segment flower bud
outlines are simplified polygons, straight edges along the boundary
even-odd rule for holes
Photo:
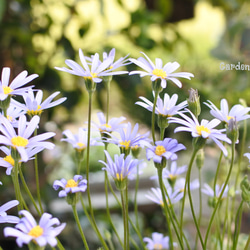
[[[243,200],[249,205],[250,205],[250,183],[247,176],[246,175],[242,181],[241,180],[240,186],[242,193],[241,195]]]
[[[189,97],[187,101],[188,103],[189,110],[197,117],[198,117],[201,111],[200,102],[200,98],[198,94],[198,91],[191,88],[189,91]]]

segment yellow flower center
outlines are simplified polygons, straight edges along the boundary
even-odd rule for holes
[[[158,77],[162,78],[166,78],[167,76],[166,72],[162,69],[155,69],[152,71],[152,75],[153,74]]]
[[[86,147],[86,145],[84,143],[78,142],[77,145],[79,148],[76,149],[79,151],[81,151],[85,149]]]
[[[7,118],[11,123],[13,120],[12,116],[7,115]]]
[[[159,250],[163,249],[163,248],[162,244],[158,243],[156,243],[154,244],[154,248],[155,250]]]
[[[234,119],[234,117],[232,116],[227,116],[227,120],[229,121],[230,119]]]
[[[104,131],[108,129],[111,129],[111,126],[108,124],[102,124],[101,126],[105,127],[107,129],[101,129],[100,127],[100,131]]]
[[[206,132],[210,134],[211,133],[210,129],[207,129],[209,128],[202,126],[204,125],[197,125],[196,128],[197,132],[201,137],[202,131]]]
[[[66,186],[64,187],[68,188],[77,187],[78,185],[78,183],[72,179],[69,179],[67,182]]]
[[[42,110],[40,105],[39,104],[36,110],[27,110],[27,114],[30,116],[35,116],[36,115],[40,116],[43,111],[44,110]]]
[[[13,147],[26,147],[28,143],[28,139],[26,139],[20,136],[16,136],[18,137],[13,137],[11,140],[12,145],[13,143]]]
[[[43,228],[42,228],[38,225],[34,227],[29,231],[28,235],[29,235],[36,238],[41,236],[43,233]]]
[[[98,76],[97,73],[94,73],[90,72],[91,76],[87,76],[83,78],[88,79],[96,78]]]
[[[155,150],[155,154],[159,156],[160,156],[167,151],[166,150],[164,147],[165,146],[160,145],[158,145]]]
[[[13,166],[14,166],[14,159],[10,156],[12,155],[8,155],[2,159],[6,160],[5,161],[9,163]]]
[[[123,179],[123,174],[121,173],[122,174],[116,173],[116,179],[122,181]]]
[[[128,149],[130,145],[130,141],[131,143],[130,139],[129,141],[125,140],[125,141],[120,142],[120,145],[124,146],[126,150],[127,149]]]
[[[14,90],[10,88],[11,87],[5,86],[3,87],[3,91],[5,95],[8,95]]]

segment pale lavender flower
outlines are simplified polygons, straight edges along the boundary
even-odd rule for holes
[[[71,144],[75,150],[80,151],[78,152],[85,150],[87,147],[87,130],[83,128],[79,128],[78,130],[78,134],[74,134],[69,130],[65,130],[63,133],[64,137],[65,136],[67,137],[60,140],[62,141],[65,141]],[[104,144],[101,142],[99,142],[93,138],[90,138],[90,146],[101,146]]]
[[[28,73],[26,70],[20,73],[13,79],[11,83],[9,83],[10,79],[10,68],[6,67],[5,66],[2,70],[2,72],[0,84],[0,99],[1,101],[5,100],[8,96],[19,95],[23,95],[23,93],[32,87],[34,86],[24,87],[22,87],[34,79],[38,77],[38,75],[37,74],[33,74],[27,77]]]
[[[107,72],[113,71],[120,67],[130,64],[132,62],[129,62],[127,58],[128,56],[128,55],[124,57],[119,58],[116,62],[115,59],[115,48],[112,48],[109,53],[105,52],[103,52],[103,61],[108,60],[106,59],[111,59],[109,67],[107,68]],[[112,73],[115,75],[122,74],[124,74],[129,73],[126,71],[117,71]],[[90,56],[92,57],[86,57],[84,58],[92,63],[94,58],[94,55]],[[99,65],[101,65],[102,61],[100,59],[99,61]]]
[[[16,131],[8,120],[4,117],[1,118],[0,130],[3,135],[0,135],[0,140],[1,144],[12,147],[12,148],[17,150],[20,156],[22,161],[25,162],[29,159],[27,152],[27,148],[42,147],[48,149],[54,149],[54,143],[44,141],[56,135],[52,132],[49,132],[41,134],[31,137],[31,136],[37,128],[40,119],[38,116],[34,116],[30,121],[28,125],[27,124],[26,117],[23,115],[19,117],[17,133]]]
[[[153,233],[152,234],[152,238],[146,237],[142,238],[144,239],[142,240],[148,244],[146,246],[148,250],[158,250],[163,249],[161,250],[169,249],[169,245],[170,241],[169,242],[169,237],[167,236],[164,237],[164,235],[160,233],[155,232]],[[173,245],[176,246],[177,246],[177,243],[174,242]]]
[[[4,157],[0,157],[0,166],[6,168],[6,174],[9,175],[10,175],[15,163],[14,160],[11,155],[11,149],[8,148],[4,146],[2,146],[1,145],[0,150],[4,152],[6,156]],[[34,156],[43,150],[45,149],[42,147],[37,147],[33,148],[27,148],[26,151],[28,156],[28,160],[27,161],[34,159],[33,155]],[[22,160],[20,160],[19,163],[22,163]]]
[[[63,67],[64,68],[54,67],[58,70],[62,71],[85,78],[93,80],[95,83],[99,83],[103,80],[102,77],[116,74],[118,72],[110,72],[107,70],[110,66],[113,61],[114,60],[110,57],[106,57],[108,58],[101,63],[100,64],[99,58],[99,54],[97,53],[93,56],[90,68],[83,53],[81,49],[79,49],[79,55],[82,65],[82,66],[75,62],[75,61],[68,59],[64,62],[72,69],[70,69]]]
[[[65,180],[67,179],[63,178],[60,180],[55,180],[53,184],[53,187],[55,190],[62,189],[59,193],[58,196],[61,197],[65,197],[69,194],[72,193],[85,192],[87,188],[87,180],[85,179],[80,175],[76,175],[72,178],[74,179]]]
[[[42,90],[38,90],[36,96],[34,94],[35,91],[27,91],[29,92],[23,94],[23,99],[24,97],[25,104],[20,103],[14,100],[13,99],[13,104],[22,109],[29,115],[31,116],[38,115],[40,116],[43,111],[43,110],[48,109],[52,107],[56,106],[60,104],[66,100],[66,97],[60,98],[58,100],[54,101],[52,101],[56,96],[60,94],[60,92],[58,91],[52,94],[46,99],[43,102],[43,92]]]
[[[107,162],[107,163],[103,161],[99,160],[99,162],[100,162],[106,166],[101,169],[104,170],[108,172],[113,178],[115,180],[122,181],[128,178],[130,179],[134,177],[135,171],[137,171],[137,168],[136,168],[139,163],[139,160],[131,158],[133,157],[129,155],[126,158],[124,154],[119,155],[115,154],[114,157],[114,162],[108,152],[105,149],[104,151],[106,156]]]
[[[207,195],[211,197],[214,197],[219,198],[224,187],[224,184],[220,187],[217,183],[215,187],[215,193],[214,191],[209,185],[205,183],[204,186],[204,188],[202,188],[202,192]],[[224,191],[224,192],[222,196],[222,198],[226,198],[228,194],[229,188],[227,184]]]
[[[0,223],[14,223],[14,224],[18,223],[20,219],[17,216],[7,215],[6,211],[18,205],[19,203],[19,201],[15,200],[11,200],[13,201],[10,201],[0,206]]]
[[[111,118],[106,124],[106,119],[103,113],[104,112],[98,112],[97,115],[99,122],[100,123],[92,122],[92,124],[102,133],[107,133],[105,132],[111,133],[117,130],[126,126],[126,124],[122,124],[123,121],[127,119],[126,118],[122,116],[118,118]]]
[[[144,147],[144,146],[149,144],[149,136],[150,132],[145,132],[147,133],[143,134],[138,133],[139,128],[139,124],[137,122],[135,125],[133,129],[132,130],[132,126],[130,122],[128,122],[126,128],[121,128],[117,129],[117,131],[120,137],[118,137],[115,135],[110,134],[111,138],[108,138],[107,141],[111,143],[113,143],[126,150],[134,146]]]
[[[216,126],[220,124],[220,122],[218,119],[214,119],[210,121],[203,119],[200,124],[196,117],[192,114],[192,112],[188,110],[188,111],[191,115],[192,119],[186,115],[182,113],[178,113],[183,119],[175,117],[171,117],[169,121],[169,123],[177,123],[183,125],[183,126],[178,127],[174,130],[175,134],[177,132],[183,131],[190,132],[192,136],[192,137],[196,138],[197,137],[201,137],[205,139],[212,139],[220,148],[223,152],[226,157],[227,155],[227,151],[226,149],[220,141],[224,141],[231,144],[231,140],[224,134],[221,132],[225,132],[225,129],[215,129]]]
[[[185,178],[181,178],[177,179],[175,183],[174,190],[178,192],[184,192],[185,188],[185,184],[186,182]],[[198,188],[199,188],[200,184],[198,179],[196,179],[190,182],[190,190],[194,190]]]
[[[153,161],[157,163],[161,163],[163,158],[169,159],[174,161],[175,160],[178,158],[176,152],[181,151],[179,150],[184,150],[186,149],[184,145],[179,143],[178,142],[176,139],[168,138],[166,138],[162,141],[156,141],[155,144],[157,145],[149,145],[146,151],[146,155],[148,160],[153,159]]]
[[[160,96],[158,96],[155,110],[155,113],[164,117],[170,117],[176,115],[178,111],[179,111],[187,106],[187,101],[184,101],[177,105],[176,104],[176,103],[178,99],[178,95],[176,94],[174,94],[171,98],[166,92],[163,99],[160,98]],[[153,108],[153,103],[144,97],[139,97],[143,102],[139,101],[134,104],[136,104],[141,106],[152,112]]]
[[[145,53],[141,52],[146,58],[141,57],[136,60],[137,59],[128,59],[132,62],[146,71],[132,71],[128,74],[130,75],[135,74],[140,74],[141,77],[147,76],[151,76],[151,81],[154,81],[158,79],[161,79],[161,84],[162,88],[166,88],[167,84],[166,80],[170,80],[174,82],[178,87],[182,87],[182,83],[175,77],[180,77],[185,78],[190,80],[194,75],[191,73],[183,72],[173,73],[175,70],[179,68],[180,64],[176,62],[170,63],[172,62],[169,62],[163,66],[163,63],[161,59],[157,58],[155,60],[155,65]]]
[[[16,242],[19,247],[23,247],[23,244],[28,244],[32,241],[38,245],[38,246],[43,247],[48,244],[54,248],[57,244],[57,240],[56,238],[66,226],[66,222],[61,224],[59,220],[51,215],[52,214],[47,213],[43,213],[38,224],[31,214],[27,210],[22,210],[18,213],[23,216],[20,220],[18,224],[16,224],[15,228],[8,227],[4,228],[4,237],[16,237]]]
[[[160,205],[163,206],[164,206],[164,204],[161,189],[159,188],[151,188],[151,193],[144,196],[146,197],[155,203]],[[167,188],[168,195],[170,199],[171,204],[174,204],[181,200],[183,197],[183,192],[175,191],[169,186]],[[169,205],[169,203],[168,198],[166,195],[166,200]]]
[[[234,119],[237,122],[250,118],[250,116],[248,113],[250,110],[250,108],[247,108],[242,105],[238,104],[234,105],[229,111],[229,108],[228,103],[226,99],[222,99],[220,103],[220,110],[210,101],[208,100],[209,103],[204,103],[211,109],[210,111],[211,115],[220,120],[228,124],[228,123],[230,119]]]

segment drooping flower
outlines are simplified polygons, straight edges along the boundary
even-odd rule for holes
[[[74,75],[80,76],[86,79],[91,79],[94,83],[99,83],[103,80],[102,77],[116,74],[117,72],[108,71],[108,69],[113,61],[113,57],[107,57],[101,64],[99,59],[99,55],[97,52],[92,58],[91,66],[90,68],[83,53],[81,49],[79,49],[79,55],[82,66],[75,62],[75,61],[68,59],[64,62],[70,67],[70,69],[63,67],[64,68],[54,67],[58,70],[62,71],[67,72]]]
[[[184,101],[177,105],[176,104],[176,103],[178,99],[178,95],[176,94],[174,94],[171,98],[166,92],[163,99],[160,98],[160,96],[158,96],[156,104],[155,112],[156,114],[167,118],[175,115],[182,109],[184,109],[187,105],[187,101]],[[139,101],[134,104],[136,104],[141,106],[152,112],[153,108],[153,103],[144,97],[139,97],[143,102]]]
[[[178,142],[176,139],[168,138],[166,138],[162,141],[156,141],[155,144],[157,145],[149,145],[146,151],[146,155],[148,160],[153,159],[153,161],[157,163],[161,163],[163,158],[164,158],[167,160],[169,159],[173,161],[178,159],[176,152],[181,151],[179,150],[184,150],[186,149],[184,145],[179,143]]]
[[[1,146],[0,149],[2,151],[6,154],[5,155],[4,157],[0,157],[0,166],[6,168],[6,174],[9,175],[10,175],[15,163],[14,160],[11,155],[11,149],[4,146]],[[36,147],[34,148],[27,148],[26,151],[28,156],[28,160],[27,161],[34,159],[34,157],[33,156],[37,154],[43,150],[45,148],[41,147]],[[20,159],[19,163],[23,162],[22,161],[22,159]]]
[[[43,247],[48,244],[54,248],[57,244],[57,240],[56,238],[66,226],[66,222],[61,224],[59,220],[51,215],[52,214],[47,213],[43,213],[38,224],[34,218],[27,210],[22,210],[18,213],[23,216],[20,220],[18,224],[16,224],[15,228],[8,227],[4,228],[4,237],[16,237],[16,242],[19,247],[21,247],[25,244],[29,244],[31,241],[41,247]]]
[[[0,140],[1,144],[12,147],[12,150],[17,150],[20,156],[22,161],[25,162],[29,159],[27,151],[28,148],[42,147],[48,149],[54,149],[54,143],[44,141],[56,135],[52,132],[49,132],[41,134],[31,137],[31,136],[37,128],[40,119],[38,116],[34,116],[27,125],[27,120],[24,114],[19,119],[17,133],[7,118],[3,117],[1,118],[0,131],[3,133],[0,136]]]
[[[33,74],[29,76],[27,71],[23,71],[14,78],[11,83],[9,83],[10,79],[10,68],[6,67],[4,67],[2,71],[1,79],[0,84],[0,100],[2,101],[6,99],[7,97],[15,95],[23,95],[24,91],[25,92],[33,86],[26,87],[22,87],[34,79],[38,77],[38,75],[37,74]]]
[[[144,196],[146,197],[155,203],[160,205],[163,206],[164,206],[164,204],[161,189],[159,188],[151,188],[151,193]],[[171,204],[174,204],[181,200],[183,197],[183,192],[181,193],[177,190],[178,191],[173,191],[173,190],[169,185],[167,188],[168,195],[170,199]],[[168,197],[166,195],[166,197],[167,204],[171,205],[170,204],[168,200]]]
[[[13,99],[13,104],[22,109],[30,116],[33,117],[34,115],[38,115],[40,116],[43,111],[43,110],[48,109],[52,107],[56,106],[60,104],[66,100],[66,97],[60,98],[58,100],[54,101],[52,101],[56,96],[60,94],[60,92],[58,91],[52,94],[46,99],[43,102],[43,92],[42,90],[38,90],[36,96],[34,95],[34,91],[27,91],[29,92],[23,94],[23,99],[24,97],[25,104],[20,103],[14,100]]]
[[[175,77],[180,77],[185,78],[190,80],[194,75],[191,73],[183,72],[173,73],[175,70],[179,68],[180,64],[176,62],[170,63],[172,62],[169,62],[163,66],[163,63],[161,59],[157,58],[155,60],[155,65],[145,53],[141,52],[146,58],[140,57],[136,60],[131,58],[129,60],[135,64],[140,67],[146,71],[131,71],[128,75],[138,74],[142,77],[147,76],[151,76],[151,81],[156,81],[154,80],[160,79],[161,81],[161,86],[162,88],[166,88],[167,84],[167,80],[173,81],[178,87],[182,87],[182,83]]]
[[[152,234],[152,238],[146,237],[142,238],[144,239],[142,240],[148,244],[146,246],[148,250],[158,250],[163,249],[161,250],[169,249],[169,237],[167,236],[164,237],[164,235],[160,233],[155,232],[153,233]],[[176,246],[177,246],[177,243],[174,242],[173,245]]]
[[[6,211],[18,205],[19,203],[19,201],[15,200],[11,200],[13,201],[10,201],[0,206],[0,223],[14,223],[14,224],[19,222],[20,219],[17,216],[7,215]]]
[[[121,128],[117,129],[117,131],[119,135],[119,137],[115,136],[117,135],[110,134],[111,138],[109,138],[108,137],[107,142],[116,144],[117,145],[120,147],[122,153],[128,154],[130,151],[131,147],[135,146],[138,147],[144,147],[144,146],[149,144],[149,136],[150,132],[147,132],[143,134],[138,133],[139,128],[139,124],[137,122],[135,125],[133,129],[132,130],[132,126],[130,122],[128,122],[126,128]]]
[[[64,131],[63,130],[63,135],[67,137],[60,140],[62,141],[65,141],[71,144],[75,150],[79,152],[84,151],[87,147],[87,130],[83,128],[79,128],[78,130],[78,134],[74,134],[69,130],[68,129]],[[101,146],[104,144],[101,142],[99,142],[93,138],[90,138],[90,146]]]
[[[188,110],[188,111],[191,115],[192,118],[188,117],[187,115],[183,113],[179,113],[179,114],[183,119],[176,117],[171,117],[169,123],[177,123],[183,125],[183,126],[178,127],[174,130],[175,134],[177,132],[183,131],[190,132],[193,138],[197,138],[200,137],[206,140],[208,139],[212,139],[220,148],[223,152],[226,157],[227,155],[227,151],[226,149],[220,141],[224,141],[231,144],[231,140],[222,132],[225,132],[225,129],[216,129],[214,128],[220,124],[220,122],[218,119],[214,119],[210,121],[209,121],[205,119],[201,120],[200,124],[196,117],[192,114],[192,112]]]
[[[123,189],[127,179],[133,178],[134,175],[137,170],[137,165],[139,164],[139,160],[135,159],[132,159],[132,155],[128,155],[126,158],[124,154],[118,155],[114,155],[114,162],[108,152],[106,150],[104,151],[106,156],[107,162],[105,162],[100,160],[98,161],[107,166],[102,168],[104,170],[108,172],[113,178],[117,186],[117,188],[119,188]]]
[[[106,119],[103,113],[104,112],[98,112],[97,115],[99,123],[95,122],[92,122],[92,123],[95,127],[96,128],[102,133],[100,134],[107,133],[111,133],[117,130],[126,126],[126,124],[122,124],[123,121],[127,119],[126,118],[122,116],[118,118],[111,118],[106,124]]]
[[[250,109],[248,106],[247,108],[242,105],[238,104],[234,105],[229,111],[229,108],[228,103],[226,99],[222,99],[220,103],[220,110],[210,101],[208,99],[208,103],[204,103],[211,109],[210,111],[211,115],[220,120],[228,124],[230,119],[234,119],[237,123],[240,121],[250,118],[250,116],[248,113],[250,110]]]
[[[65,197],[69,194],[72,193],[85,192],[87,188],[87,180],[85,179],[80,175],[76,175],[72,178],[74,179],[65,180],[67,179],[63,178],[60,180],[55,180],[53,184],[53,188],[56,190],[61,189],[58,195],[60,197]]]

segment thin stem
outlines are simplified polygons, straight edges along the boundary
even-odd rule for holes
[[[84,234],[80,223],[79,217],[77,212],[76,205],[72,205],[72,208],[75,220],[77,224],[82,240],[84,245],[86,249],[87,250],[89,250],[89,248]]]
[[[234,234],[233,243],[233,250],[236,250],[239,236],[241,225],[241,220],[242,216],[243,206],[244,201],[242,200],[237,211],[235,218],[235,226],[236,226]],[[238,223],[237,224],[237,219],[240,222]]]
[[[152,117],[151,121],[152,125],[151,123],[152,134],[152,138],[154,143],[155,143],[155,112],[157,100],[159,93],[158,91],[155,91],[154,101],[152,113]]]
[[[249,236],[245,246],[244,250],[248,250],[250,245],[250,233]]]
[[[213,185],[214,194],[216,191],[216,186],[219,173],[219,171],[221,164],[223,153],[222,151],[221,151],[219,159],[217,166]]]
[[[23,186],[30,199],[36,210],[39,216],[41,216],[42,213],[40,211],[32,195],[32,194],[29,189],[26,182],[22,172],[22,170],[19,164],[19,170],[20,176],[22,183]]]
[[[128,245],[128,241],[127,239],[129,235],[128,236],[127,227],[127,223],[128,223],[126,211],[126,204],[124,191],[121,191],[121,195],[122,207],[123,223],[124,229],[124,244],[123,249],[126,250],[130,247]]]
[[[99,230],[96,224],[93,210],[91,200],[90,190],[89,179],[89,167],[90,149],[90,134],[91,116],[92,102],[92,98],[93,92],[89,91],[88,90],[89,96],[88,115],[88,128],[87,147],[86,166],[86,171],[87,189],[88,203],[89,205],[90,215],[98,237],[102,244],[104,248],[108,250],[108,247],[106,243],[101,235]]]
[[[222,197],[228,183],[229,179],[231,175],[232,170],[234,163],[235,148],[235,144],[236,143],[232,142],[232,154],[230,168],[225,182],[223,188],[217,201],[216,205],[214,209],[208,225],[208,226],[205,238],[205,242],[204,244],[206,250],[208,235],[210,231],[212,224],[214,218],[217,210],[221,201]]]
[[[167,202],[164,190],[164,186],[162,178],[162,174],[163,168],[159,167],[160,168],[157,168],[158,177],[159,185],[161,190],[164,208],[165,216],[167,221],[169,237],[169,249],[174,249],[173,246],[173,240],[172,231],[170,227],[170,223],[169,214],[167,210],[168,210],[168,206],[169,206]]]
[[[19,176],[19,170],[18,172],[19,167],[19,163],[18,160],[15,160],[14,163],[14,169],[12,177],[14,187],[16,198],[19,202],[18,207],[18,211],[22,210],[23,208],[23,201],[20,188],[18,174]]]
[[[182,233],[183,236],[183,219],[184,211],[185,203],[185,199],[187,191],[188,175],[187,173],[185,183],[184,192],[182,200],[181,212],[180,223],[180,229]],[[193,150],[193,151],[188,167],[188,171],[191,171],[192,166],[195,159],[196,155],[198,151],[199,150]]]
[[[65,250],[64,246],[62,244],[58,238],[57,239],[57,246],[59,249],[60,250]]]
[[[139,223],[138,212],[138,208],[137,197],[139,186],[139,166],[137,166],[137,172],[136,179],[135,188],[134,203],[134,212],[136,220],[136,226],[139,231]]]
[[[44,213],[41,200],[40,187],[39,180],[39,176],[38,161],[37,155],[36,153],[34,161],[35,173],[36,184],[37,194],[37,198],[41,213]],[[37,134],[37,128],[34,132],[34,136],[38,135]]]

